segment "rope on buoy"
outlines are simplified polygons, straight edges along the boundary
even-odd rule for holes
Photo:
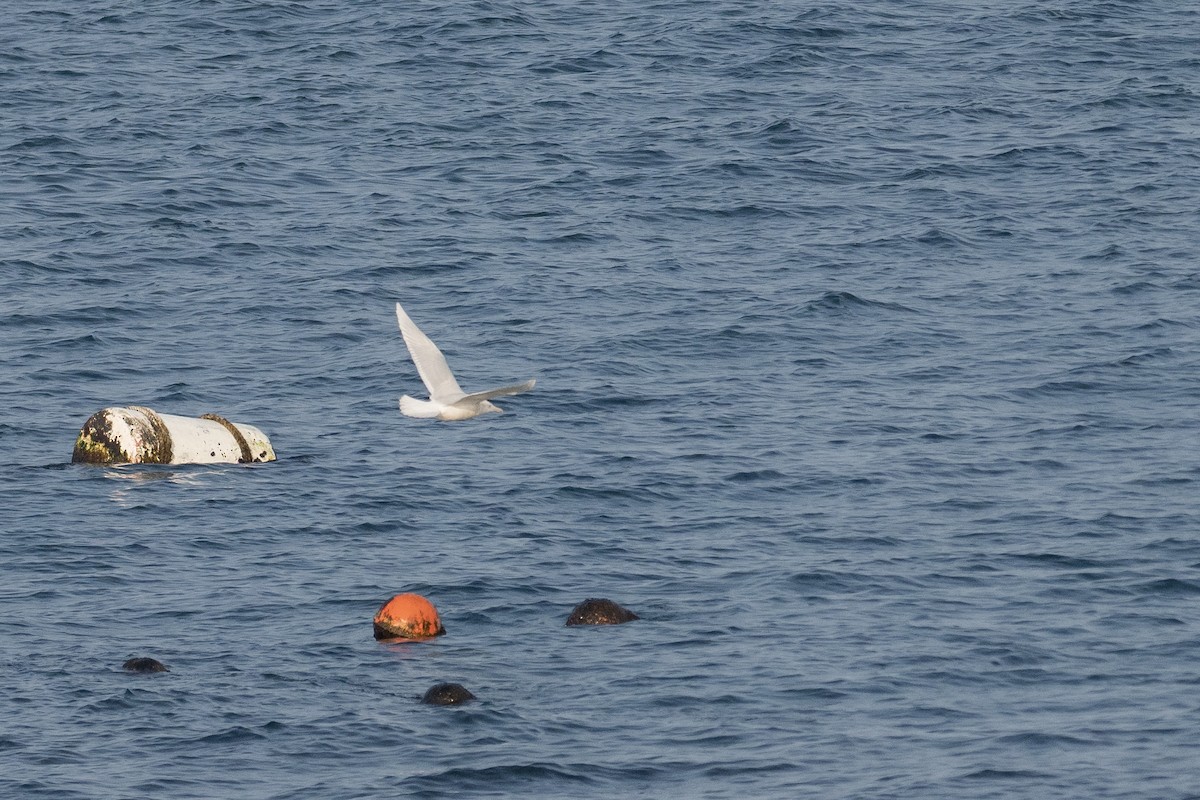
[[[255,460],[250,447],[242,433],[235,425],[225,418],[213,413],[202,414],[200,418],[217,422],[227,429],[233,436],[238,445],[241,452],[241,458],[238,463],[253,463]]]
[[[129,406],[129,408],[140,411],[146,416],[153,434],[153,443],[148,443],[146,449],[150,456],[146,459],[151,463],[169,464],[173,461],[174,453],[174,443],[170,432],[165,423],[157,412],[145,406]]]

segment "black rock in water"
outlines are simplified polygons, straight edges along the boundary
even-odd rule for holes
[[[610,600],[606,599],[589,598],[575,607],[566,621],[566,626],[587,625],[615,625],[639,619],[638,615]]]
[[[422,703],[434,705],[455,705],[464,703],[476,698],[471,692],[461,685],[456,683],[440,683],[430,688],[422,698]]]

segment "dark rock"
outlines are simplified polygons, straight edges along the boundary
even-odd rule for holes
[[[615,625],[639,619],[638,615],[610,600],[606,599],[589,598],[575,607],[566,621],[566,626],[589,625]]]
[[[475,699],[474,695],[462,685],[455,683],[439,683],[428,690],[422,698],[421,703],[436,705],[458,705]]]

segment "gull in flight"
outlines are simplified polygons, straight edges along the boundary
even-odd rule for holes
[[[419,374],[429,393],[429,401],[419,400],[406,395],[399,399],[400,411],[405,415],[418,418],[435,418],[446,421],[467,419],[489,412],[502,413],[502,409],[490,402],[491,398],[525,392],[535,387],[535,379],[520,384],[469,394],[462,390],[451,372],[441,351],[415,324],[397,302],[396,313],[402,335]]]

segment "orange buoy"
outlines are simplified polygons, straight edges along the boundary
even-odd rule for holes
[[[426,639],[445,634],[445,630],[432,603],[424,597],[413,593],[406,593],[393,596],[379,609],[374,618],[374,636],[376,640],[399,639]]]

